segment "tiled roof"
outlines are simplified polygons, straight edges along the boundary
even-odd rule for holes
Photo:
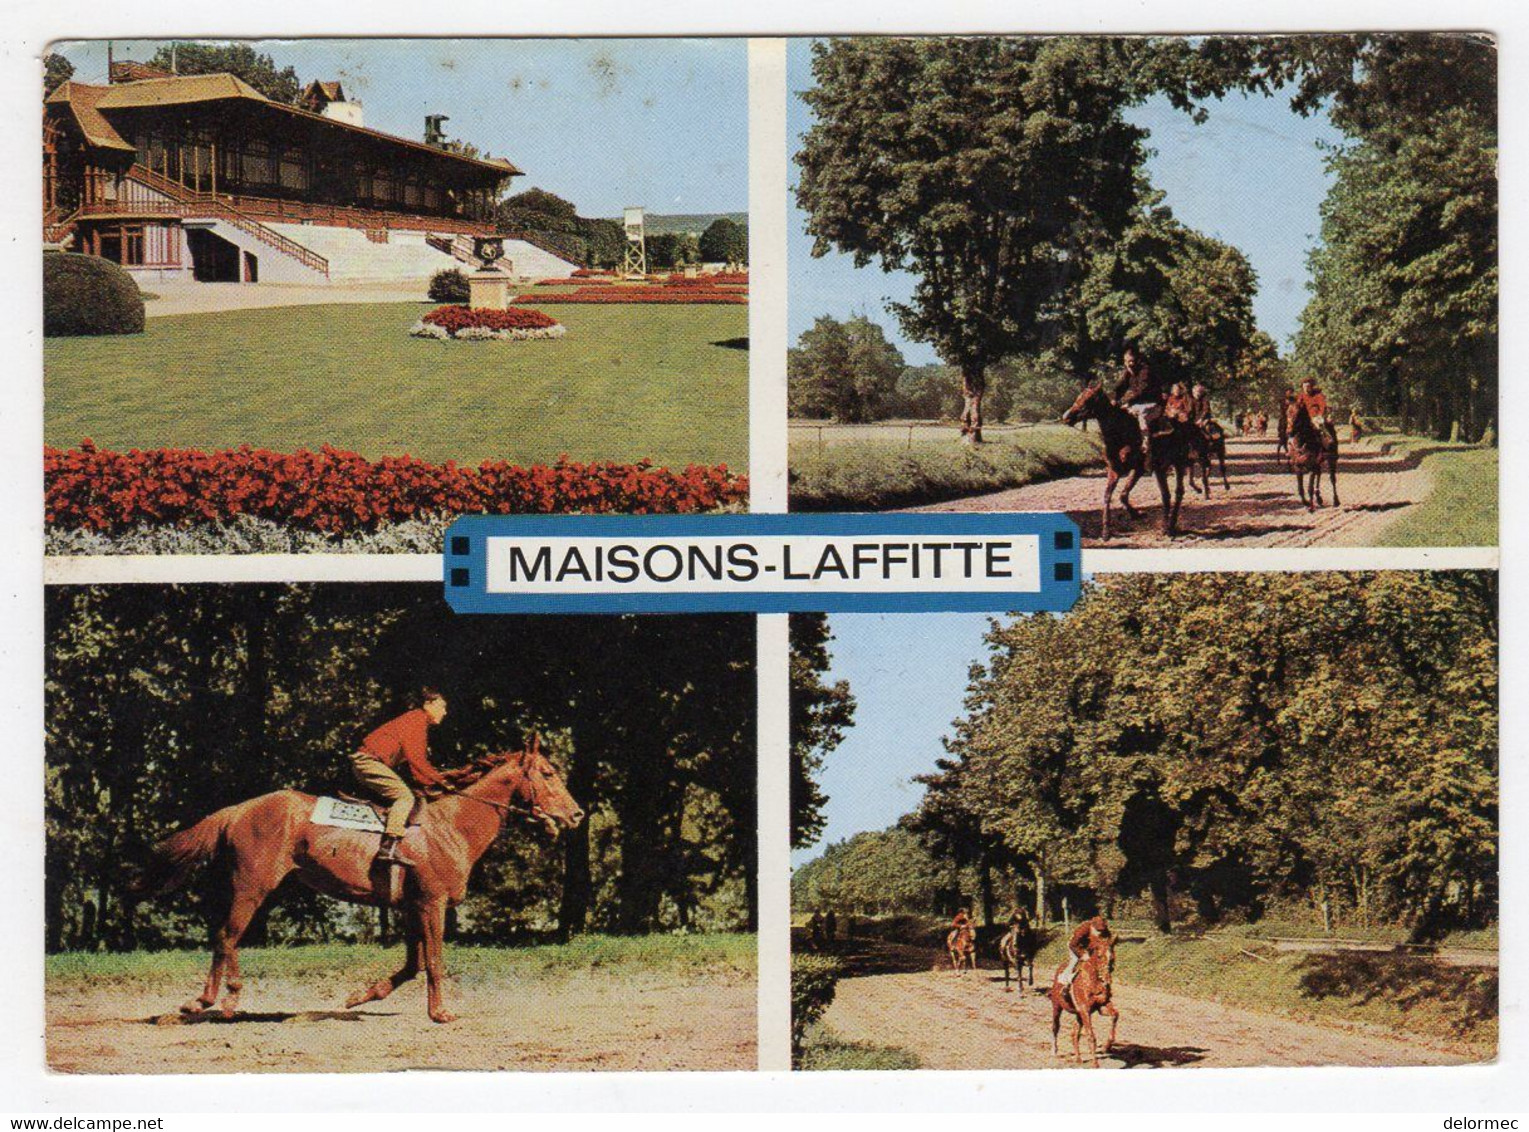
[[[266,97],[247,83],[232,74],[219,73],[202,75],[182,75],[117,84],[109,88],[97,104],[104,110],[172,105],[238,98],[267,102]]]
[[[47,104],[60,104],[68,106],[85,138],[93,145],[133,151],[134,147],[119,135],[97,108],[100,100],[111,88],[104,86],[95,86],[70,80],[62,84],[52,92],[46,100]]]

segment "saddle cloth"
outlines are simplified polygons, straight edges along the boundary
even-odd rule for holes
[[[321,796],[316,801],[310,820],[314,824],[378,833],[384,832],[384,823],[374,807],[367,803],[350,801],[328,796]]]

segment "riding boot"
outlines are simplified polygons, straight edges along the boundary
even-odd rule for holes
[[[399,855],[398,850],[401,839],[397,836],[383,835],[380,847],[375,859],[379,862],[392,866],[407,867],[412,867],[413,863],[404,859]]]

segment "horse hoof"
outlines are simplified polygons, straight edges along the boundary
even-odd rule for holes
[[[226,999],[219,1005],[219,1010],[222,1017],[226,1020],[231,1020],[236,1016],[238,1004],[238,999]]]
[[[445,1024],[453,1022],[457,1020],[457,1016],[447,1011],[441,1011],[431,1012],[430,1017],[432,1022],[439,1024]]]
[[[183,1004],[179,1009],[182,1015],[197,1015],[202,1013],[212,1004],[198,999],[193,999]]]

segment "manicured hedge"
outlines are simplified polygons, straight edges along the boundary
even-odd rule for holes
[[[44,336],[49,337],[116,335],[142,333],[145,325],[145,306],[136,283],[128,273],[117,265],[98,257],[66,252],[46,252],[43,259],[44,301]]]
[[[649,463],[580,463],[561,458],[555,464],[522,466],[494,460],[475,467],[431,463],[404,455],[373,460],[331,447],[284,453],[246,447],[215,452],[181,449],[117,452],[99,449],[87,439],[76,449],[45,448],[45,521],[59,528],[119,531],[137,524],[188,524],[224,521],[249,514],[297,528],[337,534],[377,529],[378,525],[440,514],[683,513],[709,510],[747,500],[748,480],[723,466],[687,466],[681,473]]]

